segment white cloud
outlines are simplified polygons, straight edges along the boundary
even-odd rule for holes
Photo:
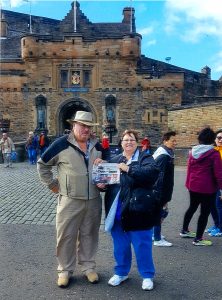
[[[222,49],[221,51],[214,55],[213,60],[213,68],[215,72],[220,73],[222,72]]]
[[[194,43],[199,41],[201,37],[206,36],[217,36],[222,38],[222,36],[220,36],[220,32],[218,32],[218,26],[217,28],[216,24],[210,24],[206,22],[205,24],[204,22],[202,23],[194,24],[193,28],[192,30],[188,29],[185,30],[182,36],[182,39],[187,42],[194,42]]]
[[[152,31],[154,30],[152,26],[150,26],[148,27],[142,28],[137,30],[139,34],[141,34],[143,36],[149,35],[154,32]]]
[[[136,11],[137,14],[143,13],[143,12],[147,11],[147,4],[142,3],[138,3],[140,4],[137,4]]]
[[[166,6],[167,21],[166,30],[169,33],[173,33],[177,32],[183,39],[188,41],[197,42],[204,36],[209,34],[209,35],[217,37],[222,44],[222,9],[221,0],[181,0],[177,1],[173,0],[167,0],[165,4]],[[181,32],[179,34],[178,28]]]
[[[11,6],[14,7],[19,6],[23,4],[25,4],[23,3],[27,1],[19,0],[10,0]]]
[[[4,9],[6,7],[16,8],[14,7],[19,7],[19,6],[27,4],[31,2],[32,4],[37,2],[52,1],[70,1],[70,2],[73,0],[0,0],[0,3]]]
[[[9,7],[13,8],[18,7],[27,3],[31,1],[32,2],[36,2],[32,0],[0,0],[0,4],[1,3],[3,8],[5,7]]]
[[[145,43],[145,45],[149,47],[149,46],[156,45],[157,41],[154,39],[152,40],[150,40]]]

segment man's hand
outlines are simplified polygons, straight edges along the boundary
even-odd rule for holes
[[[102,163],[103,163],[107,162],[105,161],[100,158],[96,158],[93,163],[93,164],[98,165]]]

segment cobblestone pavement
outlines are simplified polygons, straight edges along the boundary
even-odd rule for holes
[[[52,193],[40,182],[35,165],[30,165],[26,162],[22,163],[14,163],[12,168],[4,168],[3,164],[0,164],[0,179],[1,177],[0,186],[0,224],[55,224],[56,202],[57,204],[56,196]]]
[[[56,284],[57,276],[56,272],[55,241],[55,217],[56,195],[52,194],[45,186],[40,183],[35,166],[31,166],[27,162],[14,164],[12,169],[6,169],[0,163],[0,238],[1,242],[0,251],[0,299],[9,300],[51,300],[76,299],[105,300],[109,299],[118,300],[126,299],[175,300],[220,300],[222,295],[221,278],[221,252],[222,238],[211,238],[205,233],[205,237],[213,241],[213,247],[194,247],[191,239],[182,239],[179,235],[184,213],[188,206],[189,196],[184,186],[185,176],[185,167],[176,167],[173,198],[169,205],[170,211],[169,216],[163,223],[163,233],[169,241],[173,243],[173,247],[153,247],[153,253],[156,270],[156,275],[154,281],[155,287],[152,292],[147,293],[141,290],[141,279],[138,273],[134,256],[129,280],[125,284],[115,288],[108,286],[107,282],[112,275],[114,262],[113,258],[111,237],[104,232],[104,224],[101,225],[99,246],[97,258],[97,270],[100,276],[100,282],[97,286],[87,283],[78,265],[77,266],[69,288],[65,289],[59,289]],[[191,230],[196,230],[197,213],[190,225]],[[208,226],[213,224],[210,217]]]

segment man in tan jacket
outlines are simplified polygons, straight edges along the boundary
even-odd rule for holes
[[[6,167],[11,167],[12,165],[11,155],[12,151],[15,151],[15,147],[13,142],[11,138],[9,137],[8,137],[7,133],[3,133],[2,135],[2,139],[0,141],[0,148],[3,155],[4,165]]]
[[[102,147],[95,138],[90,138],[92,126],[97,125],[93,123],[92,113],[83,111],[77,111],[75,118],[68,121],[73,124],[73,129],[70,134],[57,139],[44,153],[38,161],[37,166],[38,171],[41,181],[53,192],[59,194],[58,200],[56,220],[57,242],[58,276],[58,287],[67,287],[76,264],[76,259],[82,270],[90,283],[97,283],[99,279],[98,275],[95,270],[96,266],[95,260],[98,244],[98,238],[101,216],[102,204],[99,190],[96,185],[92,184],[92,171],[93,163],[98,159],[106,159],[108,154]],[[58,178],[53,178],[52,166],[57,166]]]

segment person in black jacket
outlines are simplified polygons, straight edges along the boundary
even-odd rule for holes
[[[162,209],[161,208],[159,219],[159,224],[154,227],[154,246],[172,246],[172,243],[168,242],[164,238],[161,234],[161,224],[163,220],[167,217],[168,213],[168,207],[167,203],[171,200],[173,191],[174,181],[174,150],[177,144],[176,137],[176,131],[171,131],[164,134],[162,140],[163,144],[154,152],[153,156],[156,162],[160,169],[160,172],[158,180],[161,187],[161,194],[160,201]]]
[[[116,261],[116,265],[114,269],[115,275],[109,280],[108,284],[112,286],[117,286],[128,278],[128,274],[130,270],[132,261],[131,244],[133,245],[137,262],[138,270],[143,279],[142,290],[149,290],[153,289],[153,279],[155,271],[152,255],[152,239],[153,227],[159,214],[159,203],[157,202],[150,212],[145,211],[145,207],[137,211],[130,211],[129,201],[133,191],[141,192],[143,198],[149,200],[154,183],[158,177],[159,171],[152,156],[144,152],[140,152],[138,148],[138,133],[134,130],[127,130],[123,133],[121,144],[124,152],[112,158],[110,162],[117,163],[121,172],[120,179],[120,184],[108,185],[105,197],[105,210],[106,214],[105,227],[105,231],[111,231],[114,245],[114,256]]]

